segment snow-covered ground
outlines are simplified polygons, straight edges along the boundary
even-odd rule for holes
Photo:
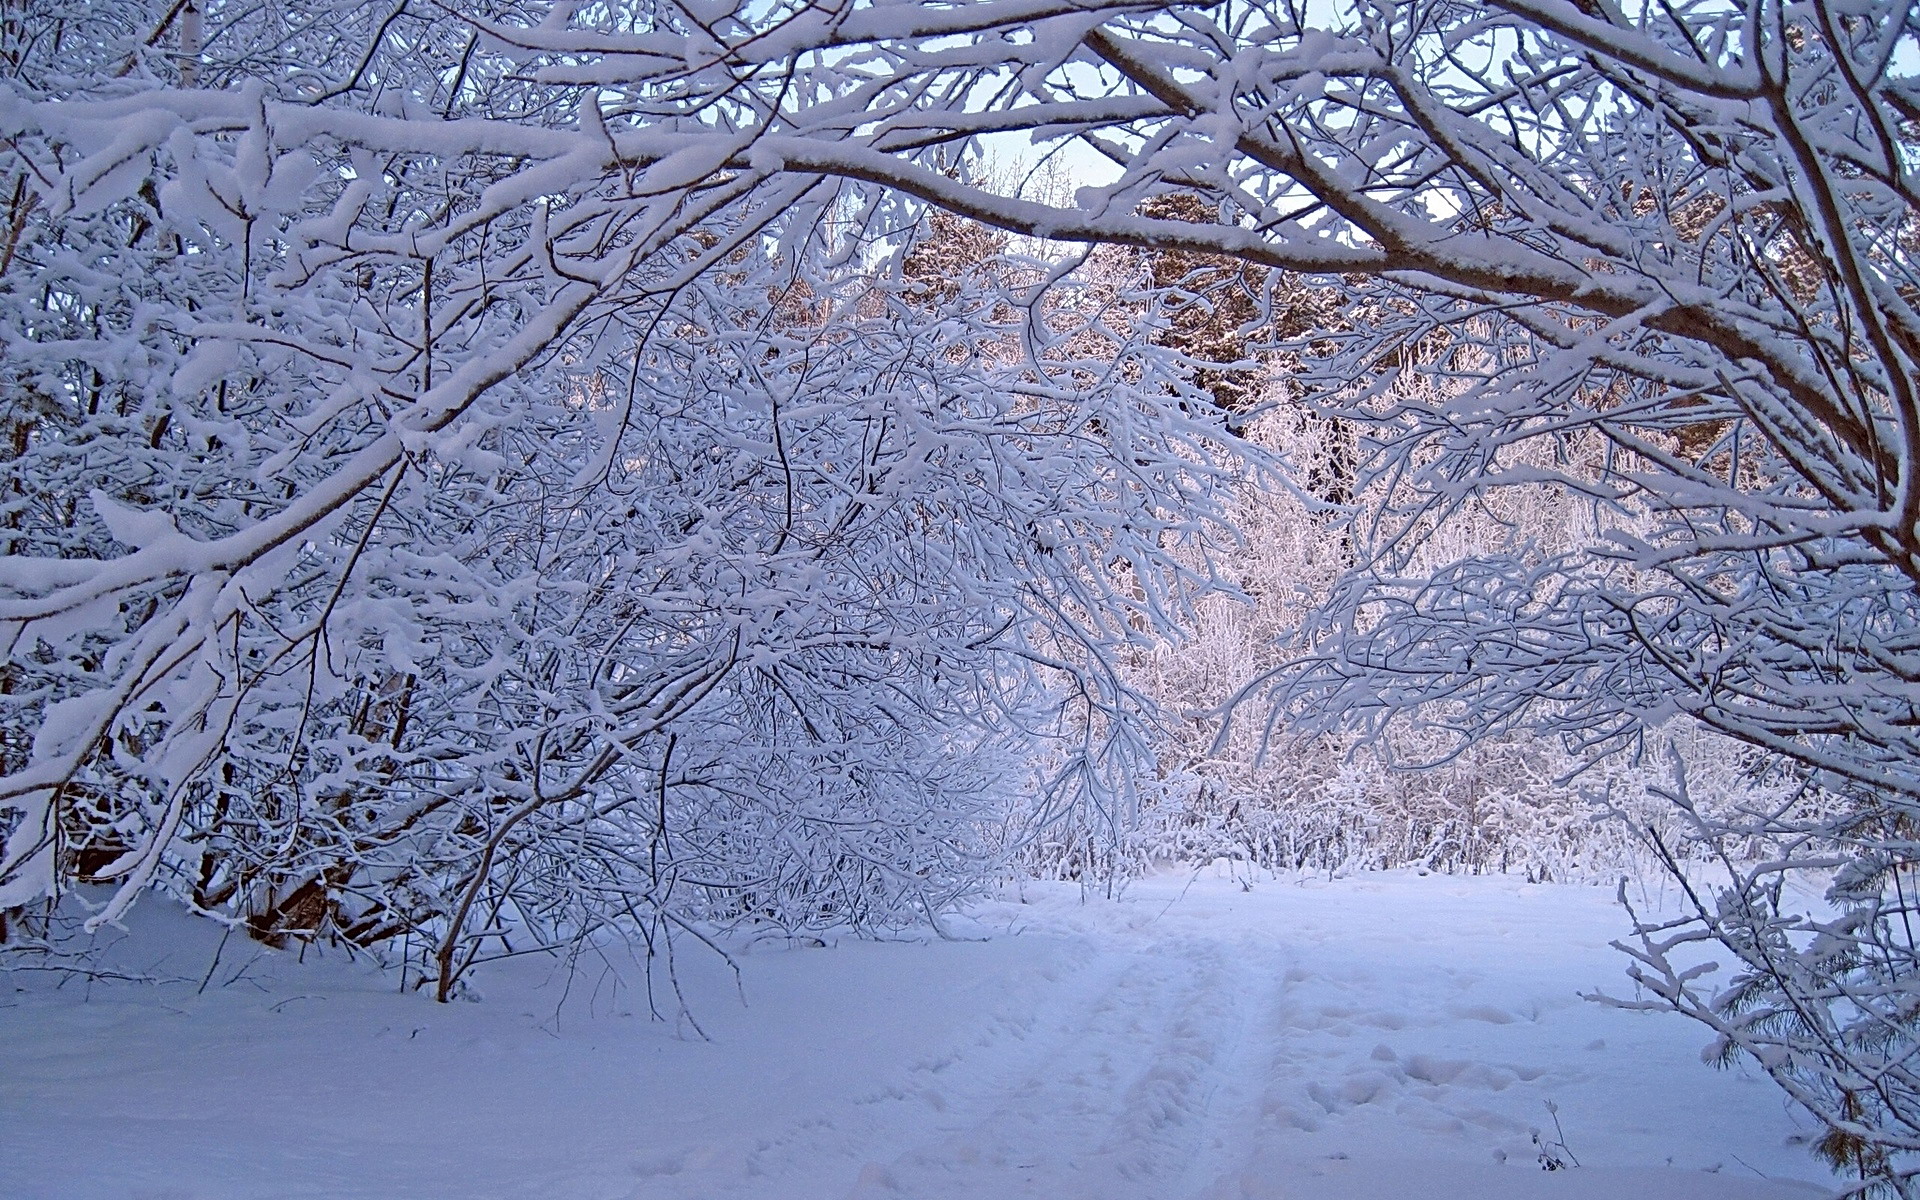
[[[1625,930],[1609,889],[1405,874],[1239,883],[1208,873],[1136,884],[1120,902],[1082,901],[1073,887],[1031,886],[949,930],[987,940],[797,948],[764,944],[739,954],[741,1000],[730,972],[707,952],[682,951],[677,975],[707,1040],[682,1023],[649,1020],[645,997],[597,961],[563,972],[525,960],[480,979],[481,1002],[438,1006],[341,961],[299,966],[233,938],[209,977],[215,931],[169,924],[150,910],[116,957],[185,982],[154,987],[75,981],[49,992],[45,976],[7,979],[0,1006],[0,1195],[18,1200],[618,1200],[888,1200],[1003,1200],[1377,1200],[1780,1200],[1828,1195],[1834,1183],[1792,1138],[1803,1133],[1769,1082],[1701,1064],[1702,1031],[1678,1017],[1606,1009],[1577,993],[1632,988],[1608,942]],[[1530,1130],[1569,1148],[1579,1167],[1542,1172]]]

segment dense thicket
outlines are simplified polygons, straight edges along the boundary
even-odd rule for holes
[[[1204,527],[1223,447],[1171,401],[1164,370],[1056,288],[1041,324],[1024,328],[986,281],[987,261],[931,277],[914,213],[806,182],[774,220],[711,192],[661,197],[616,175],[567,179],[457,131],[501,113],[574,155],[580,93],[519,82],[452,17],[316,27],[280,44],[286,13],[234,12],[200,54],[180,60],[186,10],[129,15],[122,41],[48,11],[16,23],[15,119],[39,122],[10,152],[16,217],[5,276],[8,617],[5,908],[17,928],[75,880],[117,884],[105,921],[151,885],[274,943],[320,935],[410,958],[443,997],[476,960],[572,945],[607,928],[647,934],[748,923],[790,932],[925,923],[995,875],[1029,823],[1118,793],[1145,758],[1111,648],[1169,623],[1204,577],[1172,550]],[[276,78],[258,56],[359,73],[333,104],[311,105],[314,74]],[[225,116],[128,119],[153,103],[242,105]],[[369,145],[354,120],[422,132],[419,146]]]

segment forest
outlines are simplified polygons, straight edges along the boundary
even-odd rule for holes
[[[1609,901],[1607,1020],[1648,1015],[1801,1121],[1806,1167],[1848,1195],[1920,1198],[1920,50],[1920,9],[1890,0],[500,0],[0,0],[0,981],[23,997],[134,982],[130,945],[205,944],[201,999],[239,945],[316,993],[350,967],[429,1015],[536,971],[622,957],[656,1022],[703,1037],[752,948],[915,944],[962,963],[995,913],[1069,939],[1147,937],[1106,910],[1193,880],[1221,914],[1153,947],[1210,981],[1153,1003],[1226,1006],[1228,928],[1271,938],[1233,895],[1333,888],[1380,937],[1396,930],[1361,885],[1456,889],[1527,926],[1515,896]],[[1166,1148],[1088,1195],[1295,1195],[1205,1190],[1201,1150]],[[1012,1183],[906,1183],[900,1166],[819,1193],[1014,1196]],[[1579,1147],[1550,1095],[1522,1156],[1557,1176]],[[1381,1043],[1373,1057],[1438,1094],[1465,1076]],[[0,1006],[0,1042],[53,1036],[32,1017]],[[721,1195],[592,1187],[547,1181],[540,1195]]]

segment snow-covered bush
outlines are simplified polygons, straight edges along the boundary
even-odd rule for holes
[[[312,29],[302,70],[260,74],[283,53],[272,12],[213,10],[220,34],[192,55],[182,12],[157,8],[69,56],[30,47],[8,102],[5,166],[26,189],[0,290],[13,437],[5,464],[6,779],[0,904],[17,926],[77,880],[116,884],[102,922],[155,886],[272,944],[323,937],[411,956],[443,999],[475,963],[624,931],[740,925],[875,931],[932,920],[1000,869],[1009,811],[1046,771],[1104,790],[1130,770],[1133,696],[1110,668],[1113,649],[1182,610],[1206,578],[1174,551],[1208,521],[1209,493],[1229,475],[1217,422],[1180,411],[1157,358],[1086,322],[1067,321],[1093,360],[1047,344],[1048,312],[1071,309],[1072,288],[1054,288],[1037,323],[978,278],[917,279],[916,208],[819,180],[681,196],[642,187],[604,162],[611,115],[577,88],[531,81],[450,14]],[[51,35],[64,18],[50,7],[27,20]],[[178,53],[149,54],[156,27]],[[1130,563],[1123,593],[1106,567]]]
[[[1668,781],[1674,754],[1689,766],[1695,795],[1712,811],[1725,811],[1790,785],[1763,778],[1765,757],[1732,739],[1697,728],[1667,727],[1647,755],[1591,761],[1553,739],[1520,734],[1462,744],[1443,729],[1390,724],[1368,739],[1324,730],[1301,736],[1263,710],[1234,704],[1246,684],[1283,667],[1299,649],[1293,635],[1328,598],[1354,553],[1337,511],[1313,493],[1264,472],[1244,480],[1227,517],[1238,538],[1228,554],[1235,590],[1202,597],[1176,639],[1129,656],[1129,672],[1162,715],[1154,742],[1161,773],[1126,833],[1130,867],[1228,857],[1275,869],[1341,871],[1414,865],[1451,873],[1513,872],[1537,879],[1605,879],[1662,868],[1645,832],[1657,829],[1669,846],[1687,847],[1688,822],[1671,804],[1648,791]],[[1509,489],[1420,544],[1420,569],[1438,568],[1464,553],[1497,550],[1522,537],[1539,556],[1574,552],[1593,536],[1582,509],[1556,488]],[[1270,362],[1244,372],[1249,380],[1265,376],[1269,402],[1244,433],[1296,481],[1331,477],[1327,421],[1316,420],[1286,388],[1284,369]],[[1451,385],[1430,373],[1403,377],[1398,386],[1428,392]],[[1046,863],[1042,869],[1079,871],[1080,863]],[[1351,498],[1361,509],[1380,497]]]

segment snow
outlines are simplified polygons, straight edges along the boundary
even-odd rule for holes
[[[1703,1032],[1680,1017],[1609,1009],[1578,994],[1632,988],[1608,942],[1626,931],[1609,889],[1396,873],[1345,878],[1224,878],[1212,872],[1142,881],[1113,902],[1046,884],[980,906],[949,929],[982,940],[745,947],[738,978],[704,949],[682,950],[676,973],[707,1039],[679,1020],[651,1021],[631,963],[579,962],[571,972],[524,958],[480,977],[481,1001],[438,1006],[338,957],[303,965],[232,936],[214,963],[217,929],[146,905],[107,961],[179,981],[156,986],[14,974],[0,997],[0,1194],[17,1200],[504,1199],[1000,1200],[1033,1195],[1058,1200],[1355,1200],[1416,1195],[1426,1200],[1783,1200],[1830,1195],[1835,1183],[1793,1138],[1804,1134],[1767,1081],[1700,1062]],[[1581,1165],[1551,1174],[1540,1169],[1530,1130],[1565,1144]]]

